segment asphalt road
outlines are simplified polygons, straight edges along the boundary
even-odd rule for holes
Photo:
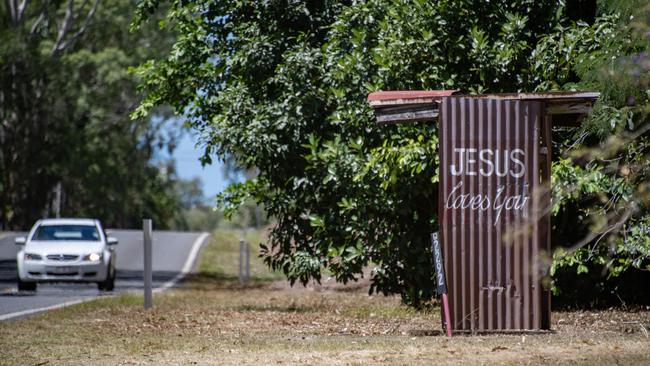
[[[68,284],[64,283],[46,284],[39,284],[36,293],[18,292],[16,285],[16,254],[21,248],[14,244],[14,238],[25,233],[14,233],[0,236],[0,320],[20,318],[36,312],[89,300],[107,294],[99,292],[96,284]],[[199,233],[194,233],[163,231],[153,231],[153,285],[155,289],[161,290],[172,286],[194,267],[196,256],[207,235]],[[112,294],[128,291],[143,291],[143,231],[129,230],[107,230],[120,241],[116,247],[117,256],[116,261],[117,274],[115,290]]]

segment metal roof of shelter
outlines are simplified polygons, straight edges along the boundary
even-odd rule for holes
[[[453,95],[458,93],[458,90],[420,90],[416,91],[380,91],[369,94],[367,99],[371,106],[382,106],[413,103],[418,104],[422,103],[439,101],[443,97]]]
[[[440,102],[447,96],[460,96],[476,99],[513,100],[539,100],[545,103],[545,114],[554,116],[553,121],[555,125],[573,126],[579,123],[580,118],[591,111],[593,104],[598,98],[601,93],[590,91],[568,92],[520,93],[504,93],[469,95],[463,95],[457,90],[417,90],[415,91],[380,91],[369,94],[367,100],[370,106],[375,109],[375,113],[378,123],[383,124],[428,121],[434,121],[438,118]]]

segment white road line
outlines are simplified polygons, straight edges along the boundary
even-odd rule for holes
[[[187,259],[180,273],[176,275],[173,279],[154,289],[153,292],[156,293],[166,290],[174,286],[189,273],[190,273],[201,247],[204,243],[209,234],[204,232],[195,240],[193,244]],[[100,298],[114,297],[122,293],[115,293],[113,294],[93,297],[71,301],[50,306],[27,310],[1,315],[0,316],[0,321],[33,314],[50,310],[59,309],[74,305],[96,300]],[[136,291],[130,291],[127,293],[132,293]]]
[[[208,233],[202,233],[194,242],[190,252],[186,261],[180,273],[177,274],[174,278],[169,281],[165,282],[162,286],[156,288],[153,292],[158,292],[163,291],[174,286],[189,273],[191,272],[193,266],[200,249],[203,244],[205,240],[209,235]]]

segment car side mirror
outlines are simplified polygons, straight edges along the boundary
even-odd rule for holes
[[[19,236],[14,239],[16,245],[25,245],[26,243],[26,237],[22,236]]]
[[[107,237],[107,245],[117,245],[118,243],[118,242],[117,238],[113,237]]]

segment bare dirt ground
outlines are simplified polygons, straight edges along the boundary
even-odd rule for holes
[[[311,364],[344,365],[378,364],[407,365],[452,364],[456,365],[509,364],[650,365],[650,309],[565,312],[554,312],[553,318],[554,333],[533,335],[479,335],[448,338],[441,335],[439,309],[417,311],[403,306],[397,297],[368,296],[366,284],[339,286],[326,281],[323,285],[291,288],[256,260],[252,264],[253,281],[241,286],[236,279],[238,233],[218,232],[203,256],[199,271],[180,288],[154,296],[154,309],[143,311],[141,296],[134,294],[108,298],[42,314],[18,321],[0,323],[1,364],[38,365],[192,364],[207,365],[236,364]]]

